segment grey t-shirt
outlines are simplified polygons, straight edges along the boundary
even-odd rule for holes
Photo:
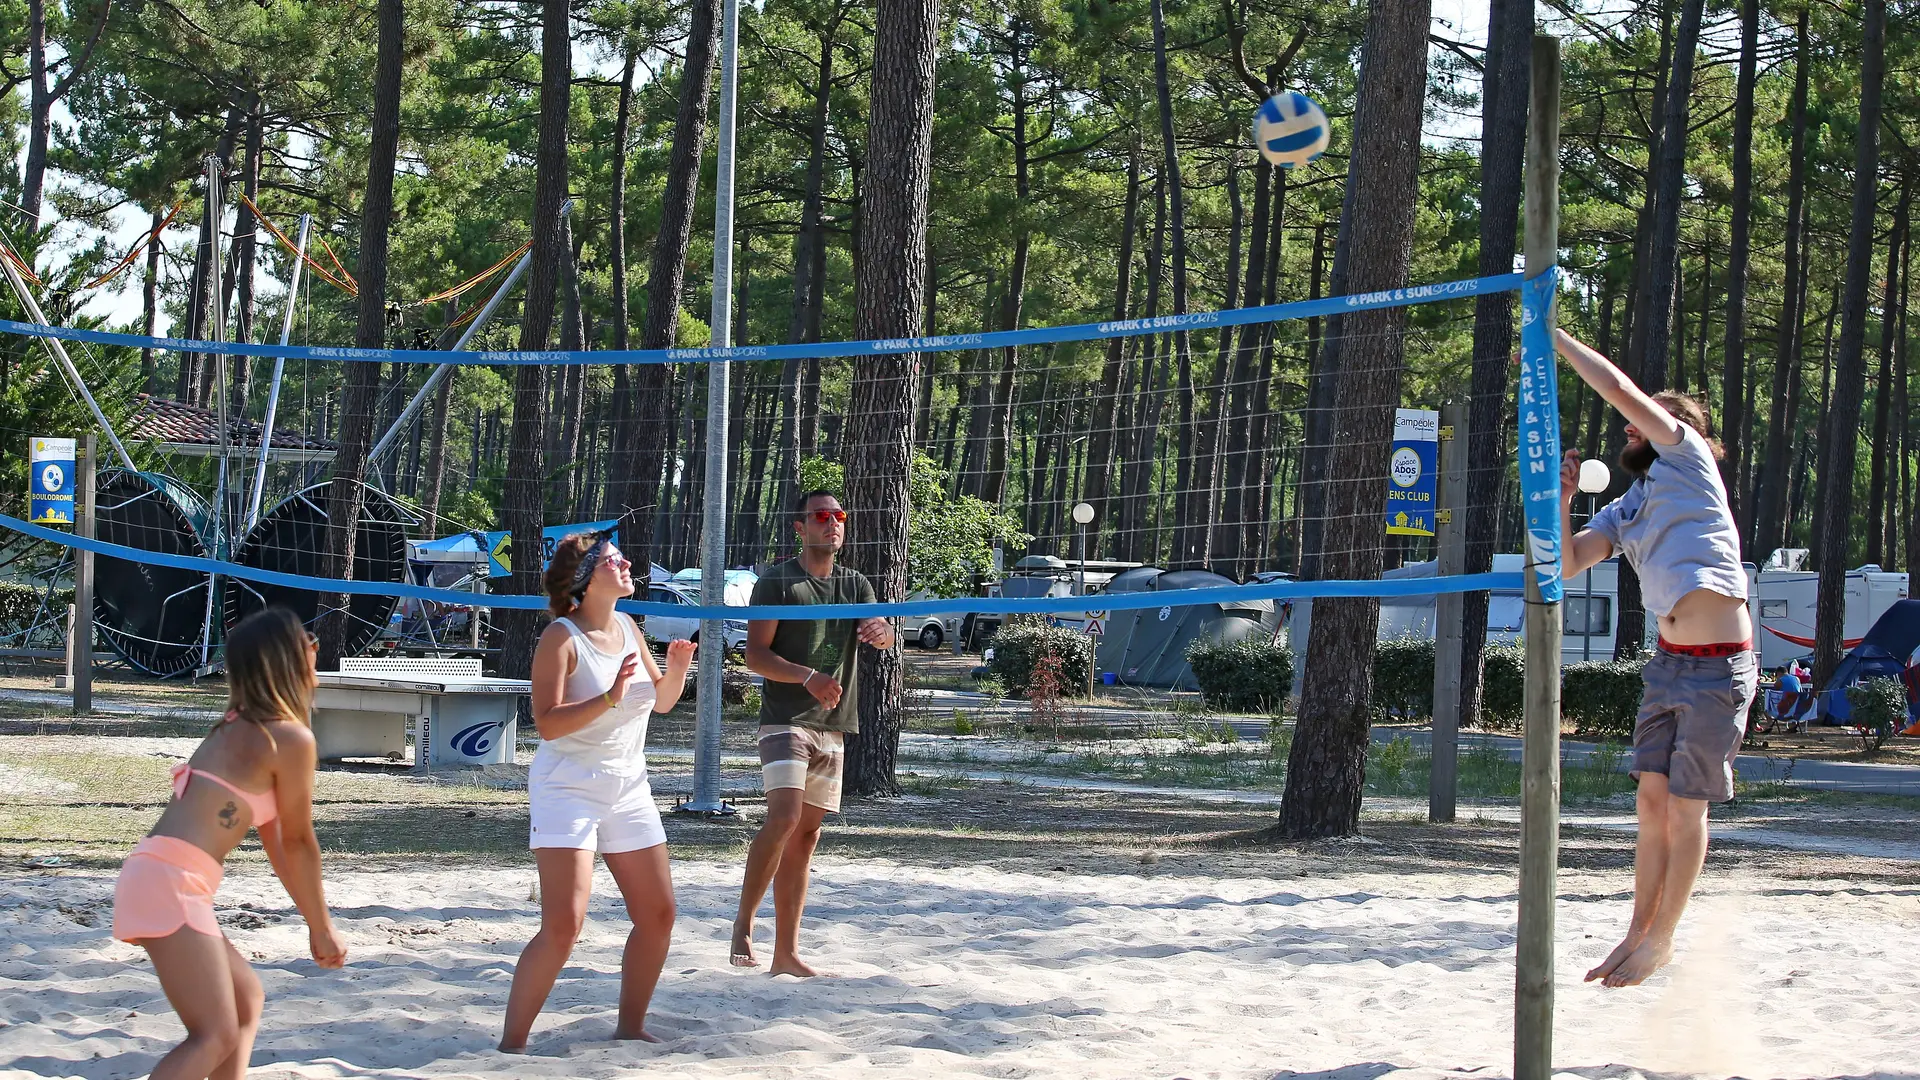
[[[1658,456],[1645,477],[1636,481],[1624,495],[1598,511],[1585,527],[1608,539],[1616,553],[1624,553],[1640,577],[1645,608],[1665,618],[1686,594],[1701,587],[1742,601],[1748,597],[1747,578],[1740,559],[1740,540],[1718,466],[1705,439],[1688,425],[1680,423],[1681,442],[1673,446],[1655,445]]]

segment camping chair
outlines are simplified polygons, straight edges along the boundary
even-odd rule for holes
[[[1809,715],[1813,709],[1816,695],[1806,691],[1770,689],[1764,692],[1764,706],[1755,726],[1761,734],[1771,734],[1782,724],[1786,733],[1802,732],[1806,730]]]

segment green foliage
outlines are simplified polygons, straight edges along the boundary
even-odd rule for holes
[[[909,592],[944,596],[969,595],[976,577],[990,570],[994,542],[1016,550],[1033,538],[1020,530],[1018,520],[1008,512],[969,495],[953,496],[949,491],[949,477],[932,458],[917,450],[911,461],[909,535]],[[843,464],[817,456],[802,460],[800,472],[801,490],[816,488],[845,492],[845,470]]]
[[[1847,688],[1846,693],[1851,712],[1851,721],[1868,749],[1879,750],[1906,724],[1907,712],[1906,690],[1900,681],[1891,679],[1873,679]]]
[[[1435,651],[1435,643],[1430,639],[1402,638],[1380,642],[1376,645],[1373,666],[1372,707],[1376,719],[1400,718],[1407,719],[1432,716]]]
[[[74,601],[71,588],[56,589],[50,595],[47,589],[16,582],[0,582],[0,648],[58,648],[64,645],[65,609]]]
[[[969,736],[975,733],[975,723],[965,711],[957,709],[953,711],[953,722],[952,726],[953,734],[957,736]]]
[[[1031,691],[1036,670],[1043,656],[1053,656],[1058,662],[1057,691],[1061,696],[1083,697],[1093,656],[1091,638],[1065,627],[1054,627],[1038,621],[1010,622],[994,636],[990,671],[1013,693],[1025,695]]]
[[[1205,700],[1210,706],[1237,711],[1277,714],[1291,695],[1294,676],[1293,656],[1289,649],[1260,640],[1249,639],[1233,642],[1221,642],[1208,638],[1197,638],[1188,647],[1186,657]]]
[[[1584,737],[1617,740],[1631,740],[1644,688],[1643,675],[1645,661],[1599,661],[1569,665],[1562,670],[1562,716],[1573,721],[1578,734]]]
[[[1517,644],[1489,644],[1483,655],[1483,681],[1482,724],[1490,728],[1514,730],[1519,728],[1524,718],[1525,648]]]

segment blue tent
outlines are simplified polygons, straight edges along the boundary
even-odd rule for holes
[[[1851,707],[1845,693],[1846,687],[1876,679],[1891,679],[1902,682],[1907,687],[1909,720],[1914,724],[1920,721],[1920,647],[1920,599],[1905,599],[1897,602],[1886,610],[1856,647],[1849,652],[1819,695],[1819,713],[1827,723],[1839,725],[1850,723]]]

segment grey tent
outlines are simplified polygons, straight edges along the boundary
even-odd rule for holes
[[[1190,643],[1201,637],[1226,642],[1250,639],[1271,640],[1280,625],[1274,602],[1265,600],[1243,600],[1226,602],[1113,611],[1095,658],[1100,670],[1114,672],[1119,684],[1197,690],[1198,686],[1184,655]],[[1118,574],[1104,590],[1106,595],[1234,586],[1233,580],[1203,570],[1165,571],[1145,566]]]

